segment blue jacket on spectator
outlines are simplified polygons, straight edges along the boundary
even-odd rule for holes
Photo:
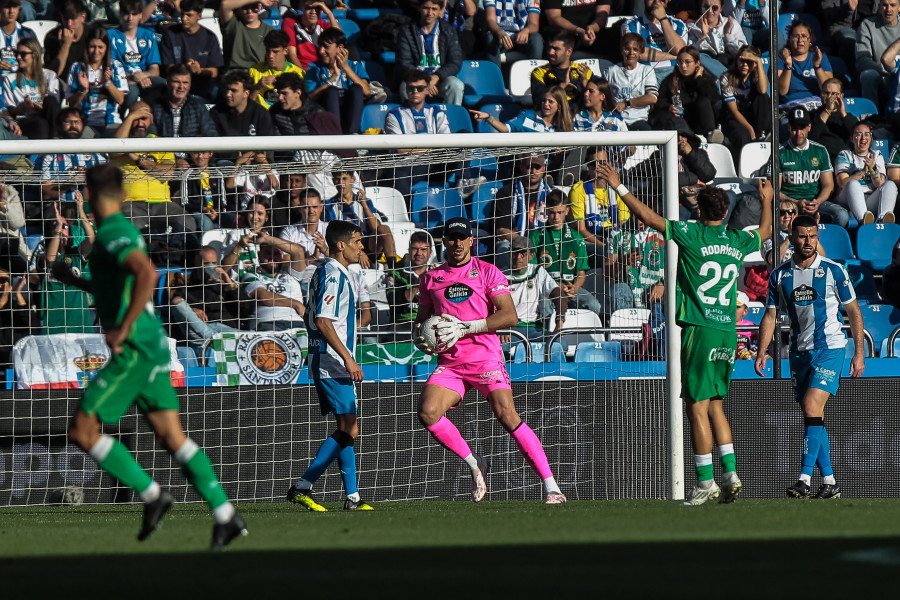
[[[408,70],[421,68],[427,72],[432,72],[442,79],[457,75],[461,69],[463,58],[456,31],[452,25],[442,20],[438,20],[436,25],[438,38],[438,49],[442,66],[436,69],[429,68],[421,64],[424,52],[420,39],[420,26],[416,23],[411,23],[398,30],[396,40],[396,49],[397,75],[400,79]]]

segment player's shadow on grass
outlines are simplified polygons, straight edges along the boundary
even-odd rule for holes
[[[198,598],[231,597],[254,598],[286,596],[310,597],[313,592],[337,598],[450,598],[525,595],[531,599],[575,592],[588,597],[695,597],[698,584],[719,592],[728,584],[728,597],[793,597],[799,582],[826,581],[833,596],[856,596],[863,590],[889,589],[900,567],[900,537],[717,542],[546,545],[354,550],[231,551],[218,554],[152,554],[73,557],[9,558],[0,560],[4,597],[48,597],[39,592],[44,588],[68,597],[107,596],[121,592],[125,598]]]

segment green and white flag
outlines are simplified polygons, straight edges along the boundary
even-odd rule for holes
[[[298,383],[297,379],[303,366],[308,350],[308,337],[305,329],[300,328],[278,332],[241,332],[216,334],[212,339],[213,353],[216,365],[217,386],[256,385],[285,385]]]

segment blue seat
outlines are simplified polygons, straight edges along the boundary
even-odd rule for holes
[[[185,370],[193,368],[199,367],[199,362],[196,354],[192,348],[185,346],[177,346],[176,349],[178,358]]]
[[[877,290],[875,279],[871,270],[867,266],[850,262],[844,265],[850,277],[851,282],[857,295],[858,302],[862,304],[877,304],[881,302]]]
[[[389,83],[383,66],[378,61],[370,60],[364,62],[366,71],[369,76],[369,81],[375,81],[387,86]]]
[[[850,114],[860,119],[872,115],[878,115],[878,109],[874,102],[867,98],[859,97],[844,97],[844,103],[848,114]]]
[[[364,106],[360,127],[360,133],[368,129],[372,128],[380,130],[384,130],[384,123],[387,113],[394,108],[398,107],[400,104],[384,103],[382,104],[372,104]]]
[[[545,342],[531,342],[532,352],[532,362],[537,363],[545,363]],[[565,353],[562,345],[558,342],[554,342],[551,347],[549,363],[561,363],[565,362]],[[524,343],[520,342],[512,347],[511,352],[514,364],[526,363],[526,355]]]
[[[831,224],[819,224],[818,227],[819,240],[828,258],[833,260],[852,259],[855,257],[848,231],[842,226]]]
[[[881,358],[885,358],[890,356],[895,358],[900,356],[900,337],[896,337],[894,341],[893,348],[893,352],[889,352],[888,338],[884,339],[880,347],[879,356]]]
[[[887,139],[874,139],[872,145],[872,150],[875,151],[876,150],[880,152],[886,161],[888,160],[890,151],[894,144],[891,140]]]
[[[892,223],[878,223],[874,224],[863,225],[858,229],[856,254],[860,261],[875,273],[880,273],[891,263],[893,249],[900,238],[900,224]]]
[[[863,304],[859,306],[863,316],[865,329],[871,334],[876,348],[880,348],[883,342],[900,324],[900,309],[890,305],[874,304]]]
[[[494,201],[498,190],[504,185],[500,182],[491,182],[481,186],[475,193],[472,200],[471,211],[471,220],[474,225],[488,224],[492,218]]]
[[[606,341],[602,342],[582,342],[577,345],[574,360],[575,363],[608,363],[619,362],[621,359],[621,342],[617,341]]]
[[[430,230],[438,229],[446,220],[455,217],[466,217],[466,213],[462,198],[456,188],[436,187],[427,187],[426,189],[413,192],[411,203],[411,219],[417,227]]]
[[[764,315],[766,310],[764,306],[749,306],[747,315],[744,318],[748,321],[752,322],[755,325],[759,325]]]
[[[491,102],[506,102],[512,100],[506,91],[503,76],[499,66],[490,61],[464,60],[457,76],[465,85],[463,103],[466,107],[474,107]]]
[[[468,110],[461,106],[457,105],[440,103],[435,105],[444,110],[447,115],[450,129],[452,133],[465,132],[473,132],[472,124]]]
[[[360,28],[358,24],[350,19],[336,18],[337,23],[347,38],[348,42],[355,45],[360,34]]]
[[[386,14],[402,14],[402,10],[398,8],[358,8],[360,9],[351,8],[349,12],[350,17],[358,22],[363,21],[371,21]]]
[[[498,120],[504,122],[514,119],[522,110],[522,106],[517,103],[503,102],[499,103],[486,104],[480,107],[479,110],[487,113]],[[477,126],[477,133],[497,133],[496,129],[485,121],[480,121]]]

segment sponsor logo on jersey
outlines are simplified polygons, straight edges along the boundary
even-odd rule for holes
[[[817,170],[807,171],[802,170],[798,171],[783,171],[782,176],[788,184],[795,185],[818,183],[821,176],[821,171]]]
[[[443,275],[436,275],[434,279],[435,279],[436,282],[443,282],[445,279]]]
[[[791,301],[796,305],[802,306],[811,304],[813,302],[818,298],[817,294],[814,288],[804,284],[799,287],[795,288],[791,294]]]
[[[735,353],[733,349],[720,347],[721,348],[713,348],[710,350],[708,358],[709,362],[713,362],[722,361],[730,364],[734,364],[735,358]]]
[[[574,252],[571,252],[569,256],[566,260],[566,265],[569,270],[574,270],[576,266],[577,262],[577,258]]]
[[[335,297],[334,295],[327,295],[324,297],[324,301],[326,305],[329,305],[334,301]]]
[[[445,298],[454,303],[460,303],[465,301],[473,295],[474,291],[473,289],[460,283],[454,283],[446,288],[444,291]]]

